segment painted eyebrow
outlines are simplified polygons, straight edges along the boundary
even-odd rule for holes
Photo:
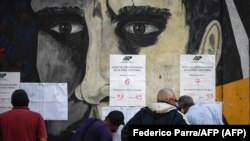
[[[41,10],[40,10],[36,13],[40,16],[45,16],[52,15],[50,16],[54,15],[52,16],[61,15],[78,15],[82,17],[83,17],[84,13],[84,11],[78,7],[60,7],[62,8],[55,7],[51,7],[49,8],[45,8]]]
[[[120,19],[120,17],[128,16],[139,15],[145,15],[156,16],[164,18],[167,20],[171,15],[170,11],[168,11],[170,10],[166,8],[160,9],[162,8],[158,8],[147,6],[127,6],[125,7],[124,7],[120,9],[119,8],[118,15],[112,20],[116,20],[115,21]]]

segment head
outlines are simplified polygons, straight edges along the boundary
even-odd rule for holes
[[[19,106],[28,106],[29,102],[29,99],[27,93],[22,89],[17,89],[19,90],[15,90],[12,94],[11,99],[11,103],[14,107]]]
[[[157,102],[165,102],[171,105],[176,106],[176,100],[177,102],[175,94],[173,90],[168,88],[163,88],[165,89],[161,89],[158,93],[157,98]]]
[[[220,57],[221,37],[221,31],[219,22],[215,20],[212,20],[211,13],[206,13],[209,18],[206,18],[200,22],[197,18],[195,22],[191,19],[195,17],[204,18],[202,15],[197,15],[187,13],[186,7],[192,9],[191,5],[197,3],[192,1],[172,0],[160,0],[156,1],[152,0],[103,0],[97,5],[93,5],[95,10],[100,8],[98,16],[92,13],[91,16],[87,14],[87,26],[95,25],[95,28],[89,29],[90,40],[89,51],[87,57],[87,66],[84,80],[78,88],[76,92],[79,99],[83,99],[88,102],[94,104],[98,104],[104,100],[109,94],[109,61],[110,54],[133,54],[146,55],[146,80],[146,104],[156,101],[156,97],[154,93],[163,87],[171,87],[177,96],[179,95],[179,67],[180,55],[188,53],[196,54],[214,54],[218,53],[218,58]],[[205,12],[208,8],[212,11],[211,7],[207,7],[202,1],[197,2],[204,7],[202,7]],[[196,26],[202,23],[198,30],[193,26],[189,26],[195,23]],[[200,12],[201,9],[196,9],[195,13]],[[198,31],[200,35],[192,35]],[[196,45],[193,45],[195,41]]]
[[[80,85],[76,89],[76,95],[78,99],[83,100],[90,104],[107,106],[108,104],[106,100],[109,95],[110,77],[109,79],[110,54],[138,54],[146,55],[146,103],[156,102],[156,97],[155,92],[164,87],[172,88],[178,98],[179,92],[179,67],[180,55],[189,53],[192,54],[215,54],[217,63],[219,61],[221,50],[221,28],[218,20],[220,15],[218,9],[220,10],[220,0],[138,0],[60,0],[62,1],[54,0],[47,1],[41,0],[32,0],[33,9],[37,12],[42,25],[38,35],[38,60],[39,74],[45,79],[50,79],[56,81],[55,77],[62,81],[62,79],[67,80],[66,74],[74,74],[69,77],[70,81],[78,82],[83,78]],[[53,57],[43,57],[49,53]]]
[[[191,97],[187,95],[182,95],[184,96],[179,97],[178,104],[178,106],[181,112],[185,113],[184,114],[188,112],[189,108],[194,105],[195,105],[193,100],[192,97]]]
[[[117,110],[113,110],[115,111],[111,111],[106,117],[104,121],[105,121],[105,123],[107,126],[113,133],[116,132],[120,125],[124,125],[124,117],[123,113]]]

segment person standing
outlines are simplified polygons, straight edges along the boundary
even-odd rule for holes
[[[189,125],[188,121],[187,121],[185,116],[180,112],[177,109],[176,105],[176,101],[177,101],[174,93],[172,89],[166,88],[159,90],[157,97],[157,102],[145,107],[140,110],[126,123],[121,132],[121,137],[122,141],[128,141],[128,129],[129,125],[141,124],[142,125]]]
[[[180,110],[181,111],[185,114],[188,120],[191,125],[223,125],[222,115],[212,106],[197,104],[195,104],[192,98],[193,97],[191,97],[187,95],[184,95],[180,97],[178,101],[178,106]]]
[[[119,127],[120,125],[124,125],[124,116],[122,112],[117,110],[114,110],[109,113],[104,120],[103,122],[102,120],[95,118],[90,118],[86,119],[76,131],[74,135],[72,137],[71,141],[80,141],[84,140],[89,141],[112,141],[113,139],[113,134],[111,133],[115,133]]]
[[[13,106],[12,110],[0,114],[0,141],[47,141],[47,133],[45,123],[43,117],[38,113],[29,110],[28,106],[29,102],[29,99],[27,94],[26,91],[22,90],[23,89],[18,89],[13,92],[11,98],[11,103]]]

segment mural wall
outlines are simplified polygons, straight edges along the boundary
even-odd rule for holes
[[[84,117],[100,117],[100,107],[108,106],[109,86],[109,54],[141,54],[146,55],[146,104],[155,102],[158,90],[165,87],[173,88],[178,98],[180,75],[179,64],[180,54],[214,54],[216,58],[216,101],[223,101],[223,114],[228,124],[250,124],[249,110],[249,33],[245,32],[249,29],[249,21],[244,10],[250,2],[243,1],[236,3],[232,0],[116,0],[15,0],[11,1],[1,0],[0,5],[0,71],[12,72],[17,71],[21,72],[21,82],[68,82],[69,120],[65,121],[46,121],[50,140],[66,140],[78,126]]]

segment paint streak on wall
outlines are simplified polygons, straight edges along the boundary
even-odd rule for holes
[[[220,86],[217,87],[216,92],[217,92],[216,96],[216,100],[219,101],[223,101],[223,112],[228,124],[232,125],[235,124],[250,124],[250,103],[249,82],[249,78],[247,78]]]

